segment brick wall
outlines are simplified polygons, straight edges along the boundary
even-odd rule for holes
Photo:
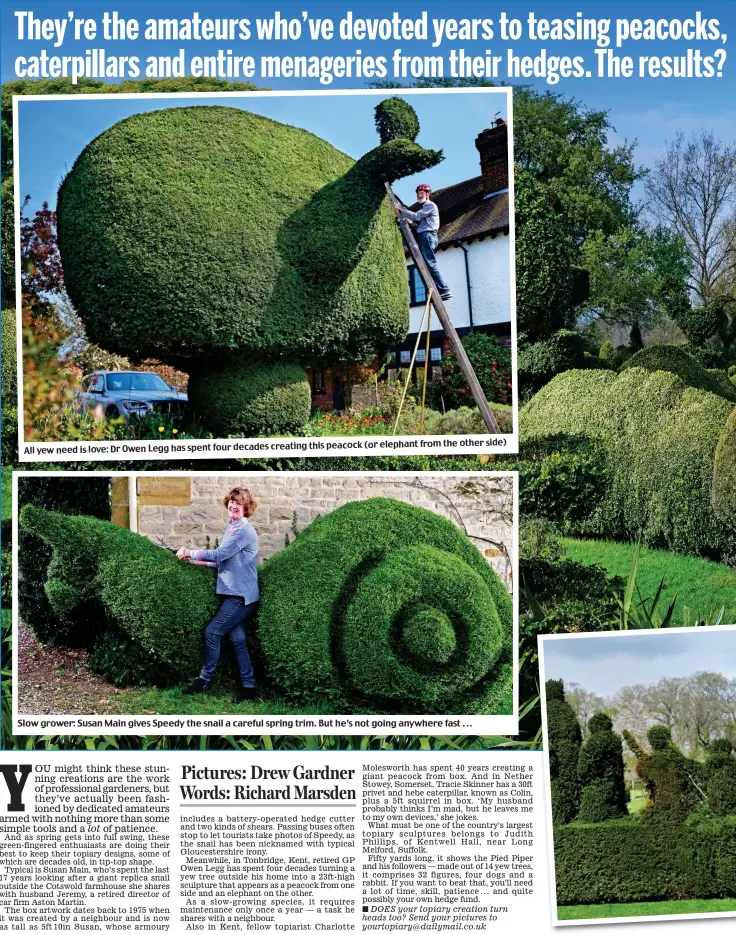
[[[191,502],[187,506],[180,503],[181,483],[172,488],[172,506],[162,502],[162,482],[181,480],[177,478],[157,478],[157,505],[139,504],[139,532],[158,544],[176,546],[206,547],[208,535],[212,548],[227,526],[227,515],[220,498],[235,486],[248,486],[259,505],[251,521],[259,537],[261,561],[279,552],[294,536],[293,527],[300,531],[318,516],[331,512],[345,503],[377,496],[388,497],[429,509],[447,518],[464,531],[511,590],[513,542],[513,488],[511,478],[473,475],[400,477],[382,476],[310,476],[297,473],[251,476],[228,475],[191,476]]]

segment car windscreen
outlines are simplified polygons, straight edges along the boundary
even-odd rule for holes
[[[108,392],[135,391],[170,391],[169,386],[157,375],[153,373],[113,373],[106,376]]]

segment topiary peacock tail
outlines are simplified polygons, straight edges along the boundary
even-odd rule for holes
[[[270,677],[290,696],[303,698],[321,694],[354,710],[361,708],[401,712],[510,713],[512,709],[512,603],[506,589],[479,552],[451,522],[426,510],[390,499],[374,498],[345,505],[310,524],[287,549],[264,563],[261,576],[260,637]]]
[[[88,616],[97,605],[98,615],[105,614],[159,662],[165,663],[183,676],[189,677],[199,667],[202,630],[216,611],[218,603],[211,571],[179,561],[171,553],[156,546],[147,539],[109,522],[82,515],[72,516],[28,505],[21,510],[20,521],[22,528],[34,533],[53,548],[53,556],[44,586],[52,607],[63,616],[87,606]]]

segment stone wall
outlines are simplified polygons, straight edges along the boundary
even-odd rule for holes
[[[378,496],[392,498],[428,509],[450,520],[469,537],[511,591],[513,543],[513,484],[510,476],[478,475],[355,475],[329,476],[298,473],[264,474],[254,475],[225,475],[191,476],[190,504],[182,504],[180,485],[172,484],[170,506],[166,501],[166,482],[177,478],[156,477],[156,506],[139,500],[139,532],[158,544],[199,547],[215,547],[215,540],[221,537],[229,520],[221,499],[233,486],[250,487],[258,505],[251,521],[259,536],[261,561],[278,552],[313,520],[349,502]],[[139,488],[143,488],[147,479],[139,478]]]

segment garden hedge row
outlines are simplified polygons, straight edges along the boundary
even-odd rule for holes
[[[720,437],[716,450],[715,461],[713,495],[714,508],[717,515],[733,532],[736,538],[736,407],[732,412]]]
[[[641,819],[634,816],[592,824],[574,823],[556,826],[554,830],[554,855],[558,905],[632,902],[694,898],[720,898],[736,896],[736,816],[709,819],[693,818],[683,823],[679,814]]]
[[[736,536],[733,526],[723,520],[723,510],[728,511],[728,487],[713,477],[718,441],[724,438],[719,463],[732,464],[729,434],[724,431],[734,404],[717,395],[689,387],[673,374],[634,367],[618,374],[602,371],[568,371],[551,380],[520,412],[521,457],[529,444],[532,448],[552,439],[576,449],[583,438],[598,446],[605,459],[609,479],[607,495],[578,527],[578,532],[634,539],[642,533],[645,541],[652,546],[717,557],[736,552]],[[714,508],[713,495],[719,493],[721,506]]]
[[[732,402],[736,402],[736,388],[730,382],[725,371],[707,369],[688,351],[676,345],[653,345],[640,350],[623,364],[622,370],[638,367],[651,371],[665,371],[677,375],[686,385],[722,396]]]
[[[403,339],[408,327],[406,268],[400,235],[383,184],[437,163],[443,156],[406,139],[389,138],[357,162],[311,133],[233,107],[197,106],[160,109],[121,120],[87,145],[58,190],[58,237],[68,292],[92,340],[117,353],[177,362],[216,352],[238,355],[244,351],[289,352],[294,358],[312,355],[358,358]],[[408,104],[381,123],[383,135],[412,130]]]
[[[373,498],[348,504],[312,522],[287,549],[268,560],[262,568],[259,632],[270,678],[295,699],[323,695],[337,703],[349,697],[358,705],[400,712],[508,713],[512,704],[512,604],[505,587],[475,547],[451,522],[429,511],[394,500]]]

